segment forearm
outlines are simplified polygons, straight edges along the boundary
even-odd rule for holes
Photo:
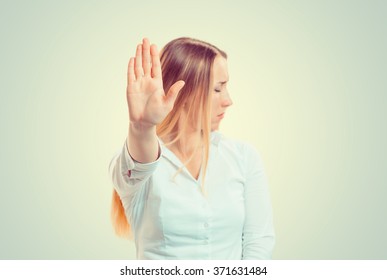
[[[128,134],[127,143],[128,151],[132,158],[137,161],[141,163],[147,163],[155,161],[159,156],[159,146],[156,131],[156,126],[146,127],[130,122]]]

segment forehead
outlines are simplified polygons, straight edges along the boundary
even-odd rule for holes
[[[213,66],[213,78],[215,83],[219,82],[223,82],[228,81],[229,77],[228,73],[227,60],[223,57],[219,55],[215,58]]]

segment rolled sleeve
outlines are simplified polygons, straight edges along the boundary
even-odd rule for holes
[[[149,163],[141,163],[134,160],[130,155],[128,151],[127,144],[127,140],[123,146],[123,147],[119,153],[111,160],[109,167],[109,171],[114,187],[121,198],[125,197],[132,196],[147,182],[157,167],[161,158],[162,152],[159,140],[159,149],[160,153],[158,158],[154,161]]]

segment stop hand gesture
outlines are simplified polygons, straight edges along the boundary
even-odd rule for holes
[[[150,45],[149,40],[145,38],[142,43],[137,46],[135,58],[131,57],[128,66],[127,99],[129,114],[129,118],[132,125],[142,130],[152,128],[161,122],[172,109],[177,96],[184,85],[184,81],[178,81],[172,85],[167,94],[164,92],[159,54],[156,45]]]

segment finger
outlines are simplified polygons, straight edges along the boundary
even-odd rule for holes
[[[143,39],[142,52],[142,64],[144,72],[144,75],[150,75],[151,66],[150,65],[151,61],[150,54],[150,47],[149,40],[146,38]]]
[[[131,57],[128,64],[127,82],[128,86],[131,86],[135,81],[134,64],[134,59],[135,58]]]
[[[161,78],[161,70],[160,59],[158,51],[156,45],[152,44],[150,47],[151,60],[152,64],[151,71],[152,77],[159,78]]]
[[[136,53],[134,68],[136,79],[138,79],[142,77],[143,76],[142,61],[142,44],[140,44],[137,46]]]
[[[174,104],[177,97],[183,87],[184,87],[185,83],[184,81],[180,80],[172,85],[169,90],[166,97],[167,101],[173,105]]]

